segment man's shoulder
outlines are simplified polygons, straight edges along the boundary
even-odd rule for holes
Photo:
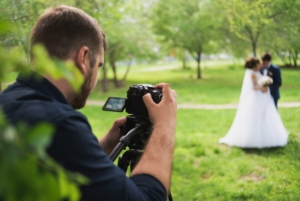
[[[279,69],[281,68],[277,65],[273,64],[271,64],[271,67],[275,69]]]
[[[0,105],[9,120],[13,123],[21,121],[27,122],[30,126],[41,122],[47,122],[51,123],[55,125],[59,124],[69,118],[79,121],[83,121],[87,123],[86,117],[78,111],[74,110],[72,106],[68,104],[58,102],[42,94],[37,93],[32,90],[18,90],[18,87],[12,86],[11,88],[4,91],[3,94],[0,94]]]

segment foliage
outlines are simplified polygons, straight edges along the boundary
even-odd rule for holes
[[[62,77],[66,78],[70,83],[74,89],[79,90],[83,82],[83,77],[77,67],[71,62],[62,62],[56,59],[49,58],[48,54],[42,45],[37,44],[33,48],[33,53],[35,56],[35,60],[30,66],[22,60],[19,52],[15,51],[6,51],[0,47],[0,52],[3,54],[0,54],[0,59],[2,62],[2,66],[0,70],[0,81],[11,71],[18,71],[24,74],[30,74],[31,70],[33,70],[43,75],[47,74],[52,75],[54,79],[58,79]],[[6,52],[6,54],[3,53]]]
[[[47,123],[41,123],[30,128],[26,123],[21,122],[11,125],[6,119],[0,108],[0,199],[13,201],[32,200],[62,200],[66,199],[71,200],[80,200],[80,194],[79,186],[88,183],[87,178],[75,173],[71,173],[67,171],[55,162],[47,155],[45,151],[52,138],[52,134],[55,129],[53,126]],[[40,45],[33,46],[33,53],[35,60],[30,66],[20,58],[20,52],[6,50],[0,46],[0,58],[1,62],[0,82],[9,71],[15,70],[27,75],[33,70],[43,75],[47,74],[56,79],[64,77],[70,82],[74,89],[79,90],[83,82],[83,78],[76,66],[72,63],[64,63],[60,61],[50,59],[45,49]],[[11,25],[0,20],[0,34],[4,34],[10,30]]]
[[[118,0],[92,0],[88,1],[70,0],[56,1],[30,0],[26,1],[18,0],[14,1],[4,0],[0,2],[0,18],[13,23],[11,31],[1,35],[1,43],[5,48],[22,50],[21,58],[29,61],[28,47],[30,30],[39,16],[46,8],[61,4],[65,4],[83,9],[97,20],[106,34],[108,44],[107,53],[105,58],[106,64],[103,70],[103,90],[107,91],[107,79],[106,72],[110,66],[114,73],[113,79],[114,85],[118,87],[123,85],[131,69],[132,64],[137,62],[153,60],[163,57],[170,52],[164,49],[176,50],[178,57],[183,61],[185,50],[198,62],[197,77],[201,76],[200,66],[201,55],[206,54],[225,52],[238,57],[248,57],[250,52],[257,56],[259,52],[267,51],[278,54],[287,65],[297,65],[299,51],[299,19],[298,0],[285,1],[277,0],[273,1],[267,0],[244,1],[234,0],[214,0],[210,1],[202,0],[179,0],[175,1],[167,0],[148,1],[144,0],[132,0],[128,1]],[[160,40],[160,46],[155,41],[155,36]],[[126,71],[121,70],[125,65]],[[121,76],[120,72],[125,72]]]
[[[276,12],[276,15],[274,15],[274,23],[271,24],[270,29],[266,30],[266,34],[264,34],[263,39],[265,45],[270,47],[270,51],[276,53],[282,60],[286,66],[292,66],[296,67],[298,65],[297,60],[298,62],[298,55],[300,52],[300,38],[299,34],[300,28],[300,12],[298,8],[300,5],[300,1],[296,0],[289,1],[277,1],[273,8]],[[272,38],[272,40],[269,39]]]
[[[0,198],[13,201],[26,200],[52,200],[50,201],[67,199],[76,201],[80,199],[79,185],[85,184],[87,183],[87,179],[77,174],[68,172],[56,163],[44,152],[51,141],[52,135],[55,128],[51,125],[46,123],[41,123],[33,127],[28,127],[23,122],[13,126],[6,122],[5,118],[2,112],[0,110],[0,194]]]
[[[241,1],[237,0],[217,0],[217,3],[220,3],[228,20],[230,24],[230,29],[235,35],[251,44],[254,57],[257,56],[257,45],[262,33],[266,30],[269,24],[273,22],[274,14],[271,9],[273,1],[269,0],[258,0],[254,1],[250,0]]]
[[[106,35],[107,43],[107,48],[105,60],[105,65],[109,64],[113,71],[114,75],[113,79],[115,87],[119,87],[123,85],[126,79],[133,61],[148,61],[156,58],[156,54],[154,50],[155,42],[152,32],[151,32],[147,23],[148,19],[147,10],[148,6],[147,1],[136,0],[126,1],[116,0],[112,1],[98,0],[93,0],[95,1],[86,2],[82,8],[93,17],[98,20]],[[121,61],[127,64],[127,70],[121,79],[117,72],[118,65]],[[104,79],[106,79],[105,68],[103,68],[103,73]]]
[[[45,9],[52,6],[56,5],[61,2],[57,0],[48,1],[34,0],[25,0],[27,1],[20,0],[16,0],[12,1],[8,0],[2,0],[0,3],[0,17],[1,21],[9,22],[12,25],[10,31],[3,35],[1,35],[1,40],[0,44],[6,48],[6,49],[17,48],[23,51],[22,58],[26,58],[27,63],[29,63],[29,37],[31,30],[39,16]],[[67,4],[72,1],[67,0],[63,1]]]
[[[120,0],[109,1],[101,0],[95,0],[84,2],[75,0],[53,1],[44,1],[36,0],[20,1],[22,0],[12,1],[5,0],[0,3],[1,7],[0,18],[8,22],[12,22],[12,27],[9,32],[7,32],[1,36],[1,45],[7,48],[17,48],[18,50],[22,50],[23,54],[19,54],[22,58],[26,58],[27,62],[29,62],[29,37],[31,29],[41,13],[45,11],[46,8],[62,4],[79,7],[97,19],[103,28],[107,36],[108,44],[108,60],[115,72],[116,70],[116,62],[124,59],[130,61],[137,58],[140,59],[147,59],[154,56],[152,49],[150,48],[152,44],[149,39],[151,37],[147,29],[146,23],[141,30],[142,22],[137,23],[136,20],[139,16],[133,16],[140,13],[135,11],[140,9],[139,5],[141,5],[140,1],[126,3]],[[115,73],[116,86],[118,86],[118,82],[117,73]],[[127,75],[124,75],[121,82],[125,81]],[[124,10],[125,8],[128,14],[124,15]]]
[[[169,43],[171,46],[188,50],[190,54],[195,55],[195,58],[198,63],[197,74],[197,78],[200,79],[201,75],[200,67],[201,57],[203,53],[208,53],[215,52],[216,42],[219,36],[218,31],[220,25],[212,4],[208,1],[182,0],[175,1],[170,0],[166,1],[159,1],[154,9],[153,16],[153,28],[154,32],[161,37],[162,42]]]

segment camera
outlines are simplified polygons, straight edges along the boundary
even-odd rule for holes
[[[144,94],[150,93],[154,102],[158,104],[162,99],[163,96],[162,89],[158,88],[154,88],[154,86],[149,84],[139,84],[129,87],[127,93],[127,98],[113,97],[109,97],[102,109],[105,111],[122,112],[125,108],[127,113],[132,115],[127,116],[127,120],[125,125],[120,127],[122,133],[125,135],[131,131],[131,130],[139,125],[143,125],[143,128],[135,135],[131,139],[127,146],[132,149],[143,149],[149,138],[152,132],[153,128],[152,124],[150,121],[148,111],[144,103],[143,98]]]
[[[108,98],[102,109],[106,111],[122,112],[125,108],[127,113],[135,115],[139,115],[147,117],[149,116],[147,109],[143,101],[143,96],[148,93],[150,93],[154,102],[158,104],[161,100],[163,95],[162,93],[162,89],[157,88],[159,89],[154,88],[154,86],[149,84],[139,84],[129,87],[129,88],[127,92],[127,98],[111,97]]]

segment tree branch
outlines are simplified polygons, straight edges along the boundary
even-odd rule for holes
[[[249,35],[252,42],[254,41],[254,39],[253,34],[251,29],[246,25],[245,26],[246,31],[250,34]]]

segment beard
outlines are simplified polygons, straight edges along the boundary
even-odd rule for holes
[[[90,71],[86,77],[84,82],[81,88],[81,91],[78,93],[75,92],[74,96],[73,94],[72,102],[71,104],[74,109],[80,109],[84,107],[89,96],[92,90],[91,84],[92,80],[92,71]]]

